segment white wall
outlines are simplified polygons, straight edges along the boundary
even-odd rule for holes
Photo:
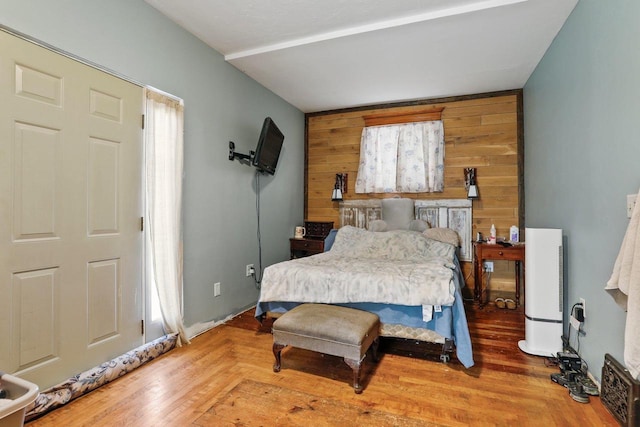
[[[629,220],[626,216],[626,195],[638,192],[640,185],[640,148],[637,125],[640,114],[640,58],[637,48],[640,37],[640,2],[633,0],[615,0],[611,1],[581,0],[524,88],[526,227],[555,227],[564,229],[567,256],[565,260],[567,275],[566,311],[582,297],[586,299],[587,317],[584,325],[585,335],[578,341],[572,338],[572,346],[579,350],[594,375],[600,377],[605,353],[610,353],[622,363],[625,313],[603,289],[609,278]]]
[[[225,62],[222,56],[171,22],[142,0],[27,0],[3,0],[0,4],[0,24],[6,26],[105,67],[143,84],[150,85],[180,97],[185,100],[184,251],[184,269],[185,323],[189,326],[222,319],[254,304],[259,294],[252,280],[245,278],[245,264],[258,264],[255,203],[254,172],[252,168],[228,160],[228,141],[233,140],[239,152],[247,153],[255,147],[264,117],[271,116],[286,136],[276,176],[262,177],[261,208],[263,263],[267,265],[288,258],[288,241],[294,226],[303,222],[304,138],[304,114]],[[222,296],[213,298],[213,282],[222,282]]]

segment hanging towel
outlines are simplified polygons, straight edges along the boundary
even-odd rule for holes
[[[624,360],[627,368],[633,377],[637,379],[640,375],[640,251],[640,199],[637,200],[617,258],[615,262],[612,274],[605,288],[622,308],[627,311],[624,345]]]

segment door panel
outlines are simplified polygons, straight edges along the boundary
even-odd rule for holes
[[[0,367],[45,388],[134,348],[143,342],[140,325],[143,314],[142,287],[142,234],[139,228],[139,219],[142,215],[142,133],[140,119],[143,109],[143,93],[140,87],[4,32],[0,31],[0,129],[0,293],[0,337],[9,337],[0,344]]]
[[[119,232],[118,221],[118,178],[119,174],[118,167],[118,161],[120,157],[118,142],[104,140],[90,137],[89,146],[88,185],[89,193],[88,206],[89,204],[88,232],[91,237],[103,234],[114,234]]]
[[[89,263],[88,274],[88,303],[89,307],[88,330],[89,333],[88,340],[89,345],[94,345],[100,343],[109,338],[117,335],[119,330],[119,318],[118,311],[119,303],[118,299],[121,289],[118,258],[104,261],[97,261]]]
[[[59,130],[46,128],[16,122],[15,127],[14,194],[13,203],[14,209],[13,218],[14,230],[13,235],[14,241],[57,237],[55,229],[56,181],[56,172],[59,162],[60,134]]]
[[[19,333],[20,343],[19,341],[18,369],[25,369],[36,363],[43,363],[54,359],[58,353],[58,330],[56,320],[58,316],[57,310],[58,293],[60,285],[58,268],[46,269],[13,274],[14,304],[16,329]]]

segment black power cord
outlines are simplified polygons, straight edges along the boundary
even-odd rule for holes
[[[253,277],[257,289],[261,289],[262,269],[262,253],[261,240],[260,217],[260,173],[258,169],[255,172],[256,204],[257,226],[258,256],[258,270],[254,269]]]

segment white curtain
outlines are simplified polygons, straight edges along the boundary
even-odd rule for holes
[[[165,333],[178,333],[178,345],[189,342],[184,327],[182,311],[183,261],[181,209],[182,201],[183,151],[183,132],[184,110],[182,102],[154,91],[147,89],[147,105],[145,129],[146,187],[147,211],[149,237],[148,258],[151,262],[149,280],[153,280],[157,291]]]
[[[444,188],[444,130],[442,121],[429,121],[403,124],[365,127],[362,133],[360,151],[360,160],[356,183],[356,193],[391,193],[402,192],[409,193],[432,192],[442,192]]]

